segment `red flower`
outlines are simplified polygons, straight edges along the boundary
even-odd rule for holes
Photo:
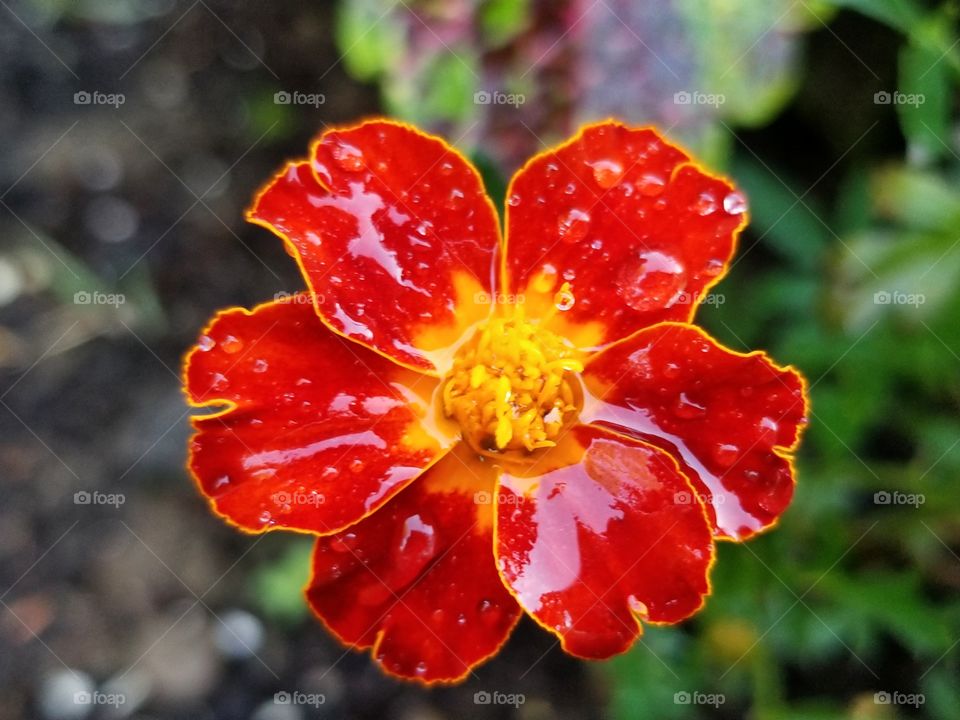
[[[743,540],[773,524],[791,500],[794,478],[791,458],[805,421],[805,381],[797,371],[775,365],[764,353],[734,353],[691,324],[698,302],[722,276],[747,218],[743,198],[727,180],[707,173],[652,129],[631,129],[610,121],[585,128],[569,142],[536,156],[515,175],[508,190],[504,238],[476,170],[444,142],[400,124],[379,120],[323,133],[304,160],[289,163],[258,193],[247,218],[277,233],[303,272],[309,292],[217,314],[185,361],[185,387],[192,406],[222,408],[194,418],[189,467],[216,512],[246,531],[293,530],[318,535],[307,597],[316,616],[348,646],[370,650],[388,673],[429,683],[460,680],[504,643],[523,611],[559,638],[564,650],[584,658],[604,658],[626,650],[641,633],[641,622],[675,623],[695,613],[704,603],[716,539]]]

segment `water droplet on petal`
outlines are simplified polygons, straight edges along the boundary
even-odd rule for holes
[[[718,443],[713,449],[712,455],[717,464],[725,468],[729,467],[735,463],[738,458],[741,450],[735,445],[727,443]]]
[[[643,195],[647,197],[655,197],[661,194],[664,190],[666,182],[662,176],[650,173],[646,173],[636,183],[638,191]]]
[[[679,365],[673,362],[669,362],[664,365],[663,372],[663,376],[669,379],[673,379],[677,378],[680,374],[681,369]]]
[[[216,343],[212,338],[206,335],[204,335],[199,338],[198,343],[198,347],[201,351],[206,352],[210,350],[215,347]]]
[[[744,213],[747,209],[747,202],[745,198],[741,193],[734,191],[725,196],[723,202],[724,209],[728,214],[735,215]]]
[[[557,271],[556,267],[550,264],[545,264],[537,274],[532,278],[531,285],[533,290],[539,293],[545,293],[549,292],[555,287],[557,280]]]
[[[364,158],[361,150],[351,145],[341,142],[333,147],[331,151],[334,159],[343,170],[350,172],[355,172],[364,168]]]
[[[624,171],[622,165],[618,162],[614,160],[600,160],[592,163],[588,163],[592,168],[594,179],[601,188],[608,189],[616,185],[623,175]]]
[[[564,312],[570,310],[575,304],[576,300],[569,282],[565,282],[554,296],[554,302],[557,309]]]
[[[677,399],[674,409],[674,414],[681,419],[693,419],[703,416],[706,411],[704,406],[692,401],[685,393],[681,392]]]
[[[640,617],[645,618],[649,615],[649,611],[646,605],[633,595],[629,595],[628,598],[628,605],[632,612]]]
[[[560,239],[568,243],[575,243],[581,241],[585,236],[589,228],[591,217],[587,211],[578,209],[571,209],[559,219],[558,228]]]
[[[758,443],[772,448],[777,443],[779,426],[777,422],[771,417],[762,417],[759,421],[757,426],[758,432]]]
[[[254,362],[253,368],[254,373],[263,373],[267,371],[269,366],[267,361],[263,359],[259,359]]]
[[[723,260],[718,258],[715,258],[708,261],[705,266],[703,272],[708,277],[715,277],[721,273],[725,264]]]
[[[234,354],[243,349],[243,342],[234,336],[228,335],[222,340],[220,344],[225,353]]]
[[[671,307],[681,296],[686,283],[686,272],[684,267],[676,258],[659,251],[642,252],[634,261],[627,261],[620,272],[616,281],[616,286],[625,303],[633,309],[642,313]]]
[[[229,384],[228,380],[226,376],[220,373],[217,373],[213,375],[211,383],[211,390],[222,390],[226,388]]]
[[[520,204],[521,200],[520,195],[513,193],[515,194],[511,194],[506,203],[511,207],[516,207]]]
[[[714,194],[707,192],[705,192],[700,194],[694,206],[695,211],[701,216],[705,216],[711,214],[717,210],[718,204]]]

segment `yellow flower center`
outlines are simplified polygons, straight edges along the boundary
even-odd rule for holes
[[[582,372],[583,364],[577,351],[557,335],[524,319],[521,306],[516,306],[513,317],[492,319],[458,350],[442,391],[443,413],[459,424],[463,437],[478,451],[489,453],[512,451],[528,452],[555,445],[559,433],[578,416],[582,402],[582,391],[576,373]]]

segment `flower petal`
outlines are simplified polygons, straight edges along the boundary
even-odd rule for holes
[[[326,131],[312,147],[312,159],[290,163],[261,190],[247,214],[248,220],[272,230],[286,242],[315,298],[318,314],[332,329],[411,367],[433,373],[444,370],[448,350],[469,325],[489,315],[499,233],[497,217],[476,171],[458,152],[439,139],[397,123],[376,121],[349,128]]]
[[[805,380],[795,369],[778,367],[763,352],[740,354],[723,347],[696,326],[668,323],[646,329],[590,358],[582,377],[596,402],[588,402],[582,419],[615,425],[618,430],[643,439],[673,453],[707,505],[719,536],[741,540],[773,524],[792,499],[794,480],[791,452],[797,445],[807,409]]]
[[[313,571],[306,592],[311,607],[324,624],[345,643],[359,649],[372,647],[372,655],[387,672],[426,683],[459,681],[475,666],[498,651],[522,613],[499,579],[492,557],[494,470],[461,444],[377,513],[341,533],[319,539],[314,552]]]
[[[641,633],[640,620],[674,624],[700,609],[709,590],[708,573],[713,557],[713,541],[703,507],[697,502],[677,504],[676,498],[692,489],[671,456],[656,448],[588,425],[574,428],[560,445],[548,451],[542,476],[529,478],[504,473],[499,488],[495,550],[501,575],[524,609],[547,629],[557,634],[565,651],[586,658],[604,658],[626,650]]]
[[[192,407],[227,406],[214,414],[194,416],[189,468],[217,512],[246,530],[254,532],[278,528],[324,533],[335,532],[371,513],[421,473],[450,443],[426,431],[424,408],[438,381],[404,368],[329,331],[317,318],[306,294],[259,306],[251,312],[238,307],[218,313],[185,360],[184,385]]]
[[[728,180],[704,173],[683,151],[669,144],[652,128],[631,129],[612,121],[586,127],[569,142],[536,156],[513,177],[508,191],[504,292],[523,295],[530,318],[550,314],[564,282],[569,281],[573,306],[551,318],[549,327],[584,348],[594,348],[625,337],[639,329],[666,320],[690,321],[703,294],[721,278],[733,253],[737,236],[747,220],[743,198]]]

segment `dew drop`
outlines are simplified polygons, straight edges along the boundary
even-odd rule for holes
[[[263,510],[260,514],[258,518],[259,522],[264,525],[271,525],[275,523],[272,513],[267,510]]]
[[[364,161],[362,151],[354,146],[342,142],[332,148],[333,158],[342,169],[349,172],[356,172],[364,167]]]
[[[211,390],[223,390],[228,386],[229,382],[226,376],[220,373],[217,373],[213,375],[211,383]]]
[[[589,228],[591,219],[590,215],[587,211],[574,208],[570,210],[559,220],[558,229],[560,239],[568,243],[575,243],[581,241],[585,236]]]
[[[365,467],[365,462],[359,458],[355,458],[350,462],[349,467],[350,471],[354,473],[358,473],[362,472]]]
[[[738,215],[744,213],[747,209],[747,202],[745,198],[741,193],[734,191],[725,196],[723,200],[723,206],[726,213],[733,215]]]
[[[576,300],[569,282],[565,282],[554,296],[554,304],[557,309],[564,312],[570,310],[575,304]]]
[[[345,553],[352,552],[356,546],[357,542],[357,535],[353,532],[349,532],[341,536],[335,536],[331,539],[330,546],[333,551],[340,553]]]
[[[715,277],[721,273],[725,264],[723,260],[718,258],[715,258],[708,261],[704,268],[704,274],[708,277]]]
[[[777,444],[779,425],[773,418],[764,416],[760,419],[757,426],[758,432],[758,443],[771,447]]]
[[[658,251],[643,252],[632,262],[628,261],[621,270],[616,281],[617,290],[626,304],[636,311],[645,312],[671,307],[679,298],[686,283],[686,272],[684,267],[676,258]]]
[[[712,453],[713,457],[717,464],[724,468],[729,467],[735,463],[739,456],[740,450],[736,445],[725,443],[718,443],[713,449]]]
[[[603,247],[603,243],[601,239],[597,238],[590,242],[590,247],[595,250],[599,250]]]
[[[539,293],[545,293],[549,292],[555,287],[557,280],[557,271],[556,267],[550,264],[545,264],[532,280],[531,284],[534,290]]]
[[[254,362],[253,368],[254,373],[263,373],[267,371],[269,366],[267,361],[263,359],[259,359]]]
[[[666,183],[663,177],[650,173],[646,173],[636,183],[638,191],[643,195],[647,197],[655,197],[660,195],[664,190]]]
[[[681,369],[679,365],[673,362],[669,362],[664,365],[663,372],[664,377],[668,379],[673,379],[677,378],[680,374]]]
[[[198,347],[201,351],[206,352],[210,350],[215,347],[216,343],[212,338],[206,335],[204,335],[199,338],[198,343]]]
[[[221,342],[221,346],[224,351],[229,354],[234,354],[243,349],[243,342],[234,336],[228,334]]]
[[[516,207],[520,204],[521,200],[520,196],[515,193],[510,195],[509,199],[507,200],[507,204],[511,207]]]
[[[704,216],[714,213],[717,209],[718,205],[716,198],[712,193],[704,192],[699,195],[694,207],[695,210],[699,215]]]
[[[697,418],[703,416],[706,410],[704,406],[694,402],[684,393],[681,392],[674,406],[674,413],[678,418],[687,420]]]
[[[649,614],[648,606],[633,595],[628,596],[628,605],[632,612],[645,619]]]
[[[594,179],[601,188],[608,189],[617,184],[623,175],[624,171],[622,165],[618,162],[614,160],[600,160],[593,163],[588,163],[592,169]]]

